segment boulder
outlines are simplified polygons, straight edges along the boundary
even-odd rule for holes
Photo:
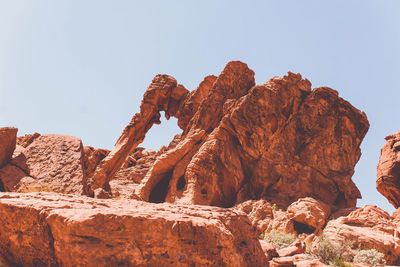
[[[304,253],[305,249],[305,244],[300,240],[296,240],[289,246],[278,250],[277,252],[280,258],[281,257],[292,256],[297,254],[301,254]]]
[[[272,243],[270,243],[264,240],[259,240],[261,247],[265,255],[267,261],[269,261],[275,257],[277,257],[279,256],[277,252],[276,246]]]
[[[218,77],[208,75],[195,91],[189,93],[171,77],[166,75],[156,76],[144,95],[140,110],[125,129],[113,150],[97,167],[93,177],[93,190],[99,187],[112,191],[109,184],[124,164],[130,153],[134,151],[152,125],[159,122],[160,111],[165,111],[167,117],[176,116],[183,131],[177,143],[160,153],[135,190],[134,195],[146,201],[210,205],[228,208],[251,199],[264,199],[284,209],[300,198],[311,196],[317,200],[339,208],[355,207],[357,198],[362,196],[351,179],[356,164],[361,154],[359,146],[369,127],[366,115],[338,96],[336,91],[326,87],[311,89],[311,83],[299,74],[290,73],[282,78],[276,77],[261,85],[255,85],[253,72],[243,62],[229,62]]]
[[[0,193],[0,253],[1,261],[11,266],[185,266],[189,265],[214,266],[266,266],[267,261],[259,242],[246,216],[239,215],[229,210],[216,207],[179,205],[166,203],[156,204],[132,200],[108,200],[94,199],[80,196],[41,192],[24,194],[14,193]]]
[[[2,127],[4,128],[0,128],[0,168],[6,165],[11,159],[13,153],[16,146],[16,141],[18,128],[8,127]]]
[[[13,192],[17,191],[21,189],[21,192],[26,192],[21,188],[21,184],[25,183],[32,178],[28,175],[21,169],[11,164],[7,164],[6,166],[0,169],[0,180],[2,183],[3,187],[3,191],[9,191]]]
[[[394,220],[395,219],[385,211],[376,206],[370,205],[367,205],[352,212],[347,216],[340,217],[337,219],[329,221],[324,229],[324,233],[332,242],[341,246],[342,247],[349,246],[350,251],[348,252],[354,256],[359,248],[364,249],[374,249],[385,254],[385,259],[388,264],[396,265],[400,263],[400,237],[398,229],[399,229]]]
[[[265,231],[274,219],[274,206],[265,200],[249,200],[239,204],[232,208],[235,212],[242,212],[247,215],[251,222],[253,226],[256,230],[258,235],[259,235]]]
[[[381,154],[377,168],[377,176],[376,187],[379,192],[388,199],[388,200],[396,209],[400,207],[400,132],[386,137],[386,142],[381,150]]]
[[[0,170],[0,175],[5,187],[11,191],[24,192],[47,191],[82,195],[87,193],[87,185],[83,162],[83,148],[81,140],[75,137],[63,135],[48,134],[37,137],[31,144],[26,147],[18,146],[12,160],[12,163]]]
[[[292,233],[298,236],[303,234],[306,236],[313,234],[317,235],[321,232],[324,225],[325,225],[330,214],[330,210],[329,206],[308,196],[307,198],[302,198],[291,204],[286,211],[278,209],[276,205],[272,205],[264,200],[254,201],[246,201],[234,207],[234,210],[246,213],[250,220],[259,233],[266,231],[268,233],[274,230],[277,230],[286,233]]]
[[[310,197],[306,197],[298,200],[290,205],[287,210],[288,216],[293,223],[293,226],[296,233],[300,234],[304,233],[309,234],[315,233],[316,234],[320,233],[328,218],[330,214],[330,207],[322,202],[316,200]]]

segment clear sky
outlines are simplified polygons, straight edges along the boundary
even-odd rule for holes
[[[376,168],[385,135],[400,131],[400,1],[363,0],[323,1],[319,0],[289,1],[236,1],[232,0],[204,1],[161,1],[43,0],[0,0],[0,126],[14,126],[19,128],[19,135],[36,132],[66,134],[81,137],[85,145],[111,149],[125,126],[139,109],[142,95],[154,76],[159,73],[170,74],[188,89],[193,91],[206,74],[219,74],[228,61],[241,60],[255,71],[257,84],[263,83],[273,76],[283,76],[287,71],[298,72],[311,81],[314,87],[328,86],[339,91],[339,95],[367,114],[371,127],[362,145],[362,155],[353,178],[364,198],[357,205],[374,204],[392,212],[394,208],[375,190]],[[143,146],[152,150],[167,144],[179,131],[175,119],[152,128]]]

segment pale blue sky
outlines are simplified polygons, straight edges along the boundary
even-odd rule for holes
[[[73,0],[69,1],[19,0],[0,0],[0,126],[18,126],[20,135],[33,132],[69,134],[80,137],[86,145],[111,149],[125,126],[139,109],[142,95],[154,76],[159,73],[170,74],[192,91],[207,74],[219,74],[228,61],[241,60],[256,72],[256,83],[263,83],[273,76],[283,76],[287,71],[298,72],[311,81],[314,87],[327,86],[338,90],[340,95],[367,114],[371,127],[362,145],[362,157],[356,168],[354,179],[364,198],[357,204],[375,204],[391,212],[393,208],[375,189],[376,167],[385,136],[400,130],[400,1],[350,1],[309,1],[227,1],[127,1]],[[179,130],[174,119],[153,128],[143,145],[154,150],[167,143]]]

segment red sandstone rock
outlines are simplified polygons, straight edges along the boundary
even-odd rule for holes
[[[244,208],[252,201],[245,202],[235,207],[242,207],[242,210],[248,215],[254,226],[261,230],[261,232],[266,231],[267,233],[276,230],[287,233],[292,233],[296,235],[302,235],[319,234],[326,222],[330,214],[330,208],[325,204],[312,198],[308,197],[306,198],[302,198],[290,205],[286,211],[271,208],[270,204],[259,205],[264,201],[258,201],[254,211],[247,213],[248,209]]]
[[[5,128],[0,128],[0,168],[6,165],[11,159],[11,157],[16,146],[16,137],[18,129],[17,128],[9,127],[3,127]]]
[[[108,155],[110,151],[105,149],[96,149],[92,147],[88,146],[84,146],[84,162],[85,174],[89,177],[93,174],[98,164]]]
[[[309,197],[300,199],[289,206],[287,210],[289,217],[293,222],[294,228],[297,233],[314,233],[318,234],[321,230],[330,214],[330,207],[325,204],[314,199]]]
[[[354,250],[349,252],[354,256],[358,248],[368,249],[373,248],[385,254],[385,259],[388,264],[400,264],[400,240],[399,229],[392,217],[388,213],[377,207],[372,205],[365,205],[365,206],[352,212],[347,216],[338,218],[338,219],[329,221],[324,230],[325,235],[333,242],[342,246],[349,245],[352,250]]]
[[[306,259],[308,260],[304,260],[296,262],[296,267],[328,267],[328,265],[324,264],[321,260],[317,259]],[[365,265],[364,267],[366,267]]]
[[[310,255],[304,254],[297,254],[297,255],[282,257],[274,258],[273,260],[269,261],[269,266],[272,267],[284,267],[303,266],[312,266],[319,267],[328,266],[324,264],[319,260],[315,259],[313,259]]]
[[[192,264],[206,266],[265,266],[267,262],[259,242],[246,217],[225,209],[215,207],[175,205],[166,203],[162,204],[155,204],[130,200],[101,200],[84,197],[51,193],[31,193],[27,194],[9,193],[1,193],[0,198],[0,256],[4,262],[12,266],[20,265],[25,266],[163,266],[186,266]]]
[[[117,142],[113,150],[109,153],[107,157],[101,161],[91,179],[94,183],[89,185],[91,191],[97,188],[102,187],[108,189],[108,183],[119,170],[128,156],[144,139],[145,135],[154,123],[160,124],[160,111],[164,111],[167,117],[175,115],[176,108],[188,92],[183,86],[177,84],[176,80],[170,76],[166,75],[158,75],[154,78],[152,83],[146,91],[140,109],[140,113],[135,114],[130,123],[124,130]]]
[[[250,220],[253,226],[256,230],[258,235],[259,235],[265,231],[274,218],[274,212],[273,207],[270,203],[265,200],[247,200],[249,201],[243,202],[232,208],[234,210],[238,212],[242,212],[246,214]]]
[[[400,132],[386,137],[386,142],[381,150],[381,154],[377,168],[377,178],[376,185],[377,189],[382,195],[386,197],[391,204],[396,208],[400,208]]]
[[[300,254],[304,253],[305,247],[304,243],[303,243],[299,240],[297,240],[294,242],[289,246],[278,250],[277,252],[279,256],[279,257],[294,256],[292,255]]]
[[[12,161],[12,165],[8,165],[0,170],[0,177],[3,181],[5,187],[12,191],[22,192],[51,191],[63,193],[82,194],[87,194],[87,188],[83,165],[83,148],[81,140],[75,137],[70,136],[49,134],[50,135],[43,135],[35,139],[30,145],[25,148],[19,146]]]
[[[261,247],[265,255],[267,261],[271,260],[272,258],[277,257],[279,256],[277,252],[276,247],[273,243],[269,243],[264,240],[259,240]]]
[[[32,134],[25,134],[27,135],[17,137],[17,145],[21,146],[25,148],[32,143],[35,139],[39,137],[40,135],[39,133],[36,133]]]
[[[21,184],[27,183],[32,178],[28,175],[21,169],[13,165],[9,164],[4,167],[0,169],[0,181],[2,182],[4,191],[18,191],[20,188],[23,193],[25,191],[21,188]]]
[[[339,97],[337,91],[324,87],[311,90],[311,83],[297,74],[290,73],[282,78],[274,78],[262,85],[254,86],[254,72],[241,62],[229,62],[218,78],[211,76],[206,78],[195,91],[188,93],[170,76],[156,76],[146,92],[141,107],[141,113],[136,114],[121,136],[114,149],[99,165],[93,177],[94,183],[93,188],[102,187],[108,191],[108,182],[112,180],[128,156],[143,139],[147,131],[154,122],[158,122],[159,112],[163,110],[170,116],[176,116],[183,132],[178,143],[157,156],[153,166],[148,170],[133,194],[147,201],[154,202],[192,203],[227,207],[252,199],[265,199],[281,208],[285,208],[298,199],[309,196],[328,204],[343,208],[355,206],[357,198],[361,196],[351,179],[355,165],[361,155],[359,146],[369,127],[365,114],[361,112]]]

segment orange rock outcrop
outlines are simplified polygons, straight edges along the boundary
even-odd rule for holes
[[[365,114],[361,112],[339,97],[337,91],[324,87],[311,90],[311,83],[297,74],[290,73],[282,78],[274,78],[262,85],[255,86],[254,73],[242,62],[230,62],[218,77],[212,76],[206,77],[196,90],[190,93],[169,76],[162,75],[156,76],[144,95],[141,107],[141,113],[136,114],[121,136],[113,150],[98,166],[93,176],[93,189],[101,187],[105,190],[112,191],[109,184],[130,154],[144,138],[147,131],[152,124],[159,121],[160,111],[165,111],[167,117],[176,116],[183,131],[174,144],[157,156],[155,162],[135,188],[132,197],[152,202],[164,202],[207,205],[230,207],[250,199],[265,199],[283,208],[300,198],[310,196],[327,204],[342,207],[354,207],[357,200],[361,195],[351,179],[356,164],[361,154],[359,146],[369,127]]]
[[[266,259],[255,233],[246,217],[225,209],[213,207],[145,203],[133,200],[102,200],[76,196],[52,193],[31,193],[27,194],[11,193],[0,193],[0,260],[11,266],[188,266],[193,264],[205,266],[266,266]]]
[[[400,132],[396,133],[397,134],[390,135],[385,138],[386,142],[381,150],[381,154],[377,168],[377,176],[376,187],[379,192],[388,199],[389,202],[396,208],[400,208]]]

